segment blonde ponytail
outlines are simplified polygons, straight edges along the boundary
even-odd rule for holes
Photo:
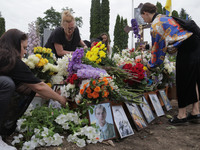
[[[61,19],[61,26],[63,26],[67,23],[69,23],[73,21],[75,21],[75,19],[72,15],[69,10],[65,10],[62,12]]]

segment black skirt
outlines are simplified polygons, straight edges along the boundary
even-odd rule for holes
[[[198,85],[198,91],[200,91],[200,40],[196,35],[192,35],[191,37],[184,41],[178,49],[177,57],[176,62],[176,84],[177,90],[178,104],[179,108],[183,108],[198,101],[197,96],[196,89],[196,85]]]

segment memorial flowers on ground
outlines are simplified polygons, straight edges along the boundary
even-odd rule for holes
[[[53,54],[49,48],[47,49],[43,47],[35,47],[34,50],[34,54],[28,56],[28,58],[23,59],[23,60],[35,75],[39,78],[43,80],[47,83],[50,83],[51,79],[52,76],[58,73],[58,66],[54,65],[55,61]]]

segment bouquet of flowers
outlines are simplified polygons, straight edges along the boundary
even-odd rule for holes
[[[123,49],[121,53],[116,53],[114,54],[112,59],[117,65],[118,66],[125,65],[123,64],[130,63],[134,63],[135,61],[136,60],[132,57],[131,53],[131,50],[127,49]]]
[[[86,55],[86,59],[87,57],[90,61],[95,62],[98,64],[103,61],[101,60],[104,58],[106,58],[106,52],[104,52],[108,49],[105,47],[105,44],[102,44],[101,40],[100,42],[96,43],[96,45],[95,45],[88,51],[87,51]]]
[[[58,72],[58,68],[55,64],[54,66],[55,61],[53,57],[53,52],[52,54],[51,49],[48,49],[40,47],[35,47],[34,49],[34,53],[33,55],[29,55],[27,59],[23,59],[23,60],[26,64],[37,77],[43,80],[47,83],[48,82],[50,82],[51,77],[57,73]]]

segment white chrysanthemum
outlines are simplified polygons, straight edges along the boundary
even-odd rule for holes
[[[59,71],[58,66],[54,65],[50,63],[48,63],[44,65],[42,72],[50,71],[53,72],[58,72]]]
[[[30,69],[35,69],[35,64],[33,62],[29,61],[27,61],[26,64]]]
[[[60,84],[64,79],[64,77],[58,74],[54,75],[51,77],[51,84]]]
[[[35,64],[39,63],[40,59],[35,55],[31,55],[28,57],[28,61],[30,61],[34,63]]]
[[[57,62],[59,70],[58,73],[59,75],[66,76],[68,75],[67,68],[68,70],[69,59],[73,58],[72,57],[72,55],[71,54],[67,54],[62,57],[63,58],[58,58]]]

